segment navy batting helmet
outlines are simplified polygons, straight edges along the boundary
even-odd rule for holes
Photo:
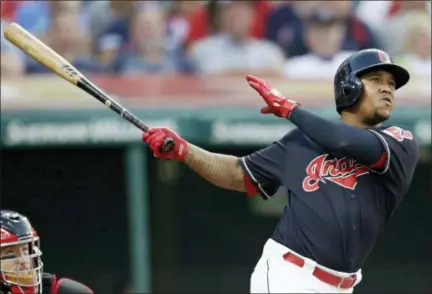
[[[407,70],[400,66],[395,64],[386,52],[378,49],[366,49],[357,52],[348,57],[339,67],[336,72],[334,80],[334,87],[337,112],[341,113],[342,109],[353,106],[360,99],[363,89],[363,85],[360,79],[361,75],[371,71],[384,70],[392,74],[395,80],[396,88],[397,89],[405,85],[409,80],[410,76]]]

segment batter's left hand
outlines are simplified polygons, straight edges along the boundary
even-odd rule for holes
[[[261,109],[261,113],[266,114],[271,113],[279,117],[289,118],[290,113],[300,104],[292,100],[289,100],[282,96],[280,92],[269,85],[265,81],[251,75],[247,75],[246,79],[250,86],[256,90],[264,100],[267,105]]]
[[[184,161],[185,157],[187,156],[188,150],[188,145],[187,141],[174,132],[166,128],[151,128],[147,132],[143,132],[142,139],[145,143],[147,143],[156,158],[168,159],[172,159],[180,161]],[[174,149],[167,153],[163,153],[159,150],[168,136],[174,141]]]

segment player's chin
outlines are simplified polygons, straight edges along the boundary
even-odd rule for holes
[[[391,115],[392,111],[391,108],[387,108],[387,107],[385,108],[380,108],[376,109],[376,115],[379,120],[384,121],[389,119]]]

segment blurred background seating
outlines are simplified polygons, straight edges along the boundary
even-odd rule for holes
[[[167,126],[192,142],[211,151],[242,156],[265,146],[292,129],[293,125],[277,118],[261,115],[257,110],[262,103],[244,82],[244,75],[251,74],[262,77],[282,93],[328,118],[338,120],[334,105],[333,76],[341,61],[355,51],[372,47],[386,50],[411,73],[411,82],[398,92],[392,123],[405,126],[414,132],[421,145],[421,159],[408,195],[365,267],[365,278],[355,293],[429,293],[432,288],[432,255],[431,180],[432,160],[431,137],[431,1],[271,1],[177,0],[155,1],[106,0],[66,1],[8,1],[1,1],[1,100],[2,104],[1,147],[2,168],[1,189],[2,205],[28,215],[42,236],[42,251],[47,270],[88,283],[98,293],[142,293],[151,288],[155,292],[228,293],[248,291],[250,274],[266,240],[282,212],[286,199],[281,188],[280,196],[266,202],[220,189],[193,174],[189,168],[176,162],[158,160],[141,144],[139,131],[77,88],[73,87],[5,40],[3,32],[6,22],[15,21],[39,37],[103,89],[151,126]]]
[[[122,74],[145,73],[151,74],[194,73],[244,73],[251,69],[258,70],[265,74],[284,75],[288,78],[297,77],[330,77],[337,63],[351,52],[371,47],[385,49],[413,70],[413,74],[430,75],[428,68],[430,64],[430,21],[430,1],[240,1],[179,1],[1,1],[2,25],[4,21],[16,21],[28,30],[44,39],[72,61],[82,71],[94,73]],[[2,40],[1,54],[11,56],[1,64],[3,75],[32,74],[46,71],[28,59],[23,60]],[[318,73],[311,73],[310,68],[323,65],[323,70]]]

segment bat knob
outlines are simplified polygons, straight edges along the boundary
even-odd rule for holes
[[[171,152],[174,148],[175,147],[175,143],[173,139],[169,137],[165,137],[163,145],[160,147],[160,151],[163,153],[167,153]]]

